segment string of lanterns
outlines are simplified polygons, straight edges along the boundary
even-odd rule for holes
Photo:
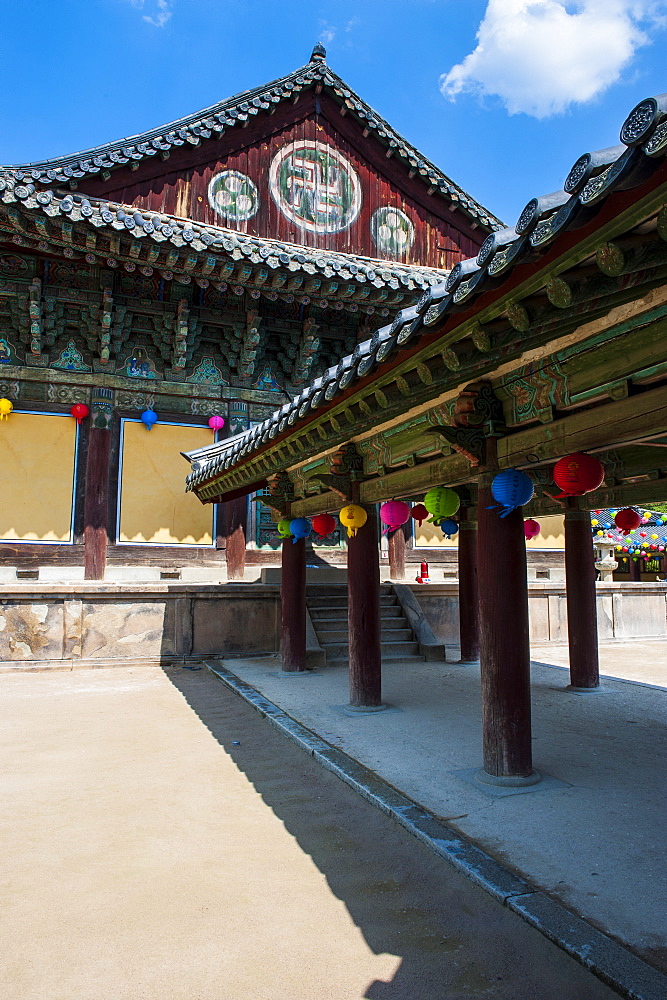
[[[591,527],[594,537],[605,543],[613,544],[616,552],[636,561],[640,559],[649,560],[667,551],[667,514],[645,510],[641,512],[632,507],[619,510],[597,510],[593,512],[595,516],[591,520]],[[648,534],[651,527],[655,530]]]

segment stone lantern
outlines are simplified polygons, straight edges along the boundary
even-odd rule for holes
[[[618,567],[618,563],[615,558],[615,541],[610,535],[607,534],[594,537],[593,542],[596,555],[595,568],[600,571],[601,582],[613,582],[613,573]]]

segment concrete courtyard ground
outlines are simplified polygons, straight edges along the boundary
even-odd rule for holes
[[[290,742],[209,673],[132,667],[69,672],[9,673],[0,677],[2,900],[0,911],[2,996],[16,1000],[428,1000],[480,997],[502,1000],[609,1000],[616,994],[507,908],[497,903]],[[271,677],[285,692],[308,691],[326,697],[324,676],[289,682]],[[369,728],[367,720],[355,719],[357,733]],[[384,720],[407,718],[407,709]],[[348,739],[341,728],[331,738]],[[255,669],[268,673],[266,661]]]

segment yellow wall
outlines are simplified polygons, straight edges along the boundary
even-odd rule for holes
[[[203,505],[192,493],[184,494],[188,464],[179,453],[213,443],[213,435],[210,429],[188,425],[176,425],[157,423],[150,431],[140,422],[125,420],[123,424],[123,435],[119,541],[158,544],[187,544],[212,545],[213,505]]]
[[[526,543],[529,549],[564,549],[564,520],[562,514],[535,518],[541,525],[540,534]],[[414,526],[415,534],[414,546],[421,548],[449,548],[457,546],[458,534],[449,541],[443,537],[441,530],[425,521],[420,528],[416,521]]]
[[[71,531],[77,427],[76,422],[71,416],[23,413],[14,411],[5,421],[0,421],[0,539],[54,542],[68,542],[72,540]]]

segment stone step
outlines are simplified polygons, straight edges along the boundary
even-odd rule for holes
[[[396,659],[409,658],[419,655],[419,643],[414,642],[383,642],[381,646],[381,652],[382,660],[389,659]],[[326,649],[327,657],[327,665],[337,660],[347,660],[348,656],[348,648],[347,643],[327,643],[322,646]]]
[[[398,628],[384,629],[381,630],[381,642],[409,641],[413,641],[413,635],[412,630],[408,627],[396,627]],[[348,629],[333,629],[324,631],[318,632],[318,638],[320,645],[324,647],[329,645],[348,641]]]
[[[383,649],[381,658],[382,664],[386,663],[402,661],[411,662],[422,662],[426,659],[422,654],[407,655],[398,655],[388,654]],[[345,656],[331,656],[327,651],[327,667],[348,666],[348,661],[347,653]]]
[[[331,596],[311,597],[306,598],[309,609],[316,609],[324,607],[347,607],[347,596],[329,595]],[[398,599],[392,594],[388,594],[380,596],[380,606],[399,606]]]
[[[330,631],[335,630],[348,630],[348,623],[347,619],[319,619],[314,626],[317,633],[325,634]],[[410,628],[404,617],[391,617],[381,618],[381,631],[400,629]]]
[[[307,583],[307,597],[309,601],[313,597],[340,596],[347,597],[347,588],[346,584],[341,585],[337,584],[333,585],[320,585]],[[380,589],[381,596],[393,595],[393,588],[391,584],[381,584]]]
[[[347,620],[348,613],[346,608],[308,608],[311,618],[314,624],[324,620]],[[380,607],[380,615],[381,619],[392,618],[403,618],[400,607]]]

